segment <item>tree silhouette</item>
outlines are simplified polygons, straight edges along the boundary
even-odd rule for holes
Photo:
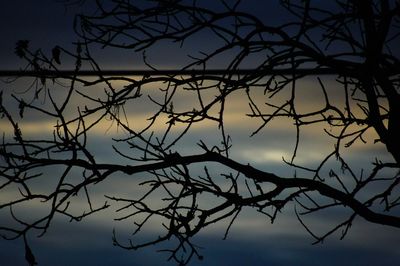
[[[120,220],[134,220],[137,235],[151,221],[158,221],[162,234],[148,241],[123,243],[114,235],[114,244],[127,249],[138,249],[171,241],[171,247],[162,250],[170,254],[170,259],[185,265],[194,257],[202,258],[191,239],[209,225],[226,222],[226,236],[239,213],[246,208],[252,208],[266,215],[273,222],[283,208],[294,205],[299,223],[319,242],[340,229],[344,238],[357,216],[370,222],[400,228],[397,205],[400,201],[399,187],[400,149],[400,63],[396,46],[400,33],[400,6],[398,1],[338,0],[326,7],[326,3],[307,1],[283,0],[279,4],[287,11],[288,20],[277,26],[240,9],[246,3],[217,1],[212,5],[193,1],[167,0],[145,1],[114,0],[106,5],[97,0],[97,11],[92,15],[77,15],[74,26],[79,38],[73,51],[56,45],[50,56],[40,50],[34,50],[27,40],[18,41],[15,53],[28,62],[24,75],[33,76],[33,83],[24,95],[1,95],[0,100],[1,123],[7,124],[0,149],[0,188],[3,193],[11,193],[14,197],[0,200],[0,209],[9,211],[7,216],[15,222],[0,225],[1,235],[7,239],[24,238],[29,264],[37,263],[26,240],[29,232],[46,233],[56,215],[78,221],[113,204],[121,207],[116,217]],[[251,162],[235,160],[230,153],[233,142],[226,127],[225,118],[230,99],[239,92],[249,108],[248,116],[258,127],[251,135],[256,135],[272,126],[273,121],[286,118],[293,122],[296,131],[292,156],[281,163],[302,172],[303,176],[284,176],[252,167]],[[183,46],[197,37],[212,40],[216,46],[212,51],[190,56],[191,62],[175,71],[158,70],[143,53],[143,61],[150,71],[105,72],[94,55],[102,47],[139,52],[149,50],[167,40]],[[324,127],[326,132],[336,143],[329,154],[320,156],[319,161],[311,166],[297,163],[303,130],[317,125]],[[388,161],[377,160],[358,175],[341,155],[350,147],[368,142],[371,131],[376,133],[375,145],[385,145]],[[135,176],[145,172],[141,195],[107,195],[108,202],[100,202],[90,193],[93,187],[117,175]],[[112,156],[121,162],[99,160],[88,144],[94,129],[106,121],[112,127],[116,127],[125,135],[116,138]],[[213,123],[219,127],[220,143],[207,143],[206,136],[197,145],[203,152],[179,152],[179,143],[197,124]],[[343,220],[321,234],[317,234],[303,217],[339,207],[350,210]],[[323,104],[313,111],[299,109],[299,99],[303,92],[298,84],[310,75],[319,77],[311,89],[321,92]],[[27,137],[20,125],[32,113],[54,123],[54,131],[47,136]],[[145,125],[138,127],[126,111],[142,101],[149,102],[154,107]],[[34,218],[16,214],[14,210],[29,203],[41,204],[47,212]],[[335,93],[343,96],[341,100],[333,99],[321,75],[334,75],[337,84]],[[57,180],[49,192],[37,187],[46,181],[45,171]],[[84,195],[88,206],[84,211],[74,205],[74,197]],[[195,105],[182,105],[182,91],[194,99]],[[51,89],[54,83],[61,84],[65,90],[61,96]],[[225,173],[216,176],[208,169],[214,164]],[[61,67],[73,61],[74,70],[66,71]],[[5,103],[12,96],[18,109]],[[155,128],[164,122],[164,131],[160,134]],[[101,91],[81,88],[102,87]],[[333,160],[339,167],[339,171],[331,165]],[[261,103],[257,92],[263,91]],[[199,165],[203,167],[202,173],[198,174]],[[152,86],[161,88],[155,92]],[[249,59],[252,67],[247,69]]]

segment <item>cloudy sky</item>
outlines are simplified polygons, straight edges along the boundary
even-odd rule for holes
[[[397,246],[400,240],[399,231],[386,227],[368,224],[359,217],[355,222],[347,237],[339,241],[340,234],[335,234],[322,244],[312,245],[313,239],[303,228],[294,216],[293,205],[288,205],[273,225],[265,217],[252,210],[245,210],[234,225],[227,240],[222,240],[227,224],[218,224],[208,229],[196,238],[195,243],[203,247],[204,262],[193,260],[190,265],[387,265],[397,265],[400,253]],[[31,236],[32,248],[40,265],[174,265],[167,262],[165,254],[159,253],[153,248],[137,251],[127,251],[113,246],[111,238],[114,228],[122,241],[128,241],[132,228],[132,221],[119,223],[114,221],[116,207],[78,223],[70,222],[65,217],[57,217],[48,233],[42,237]],[[70,43],[77,40],[72,29],[73,17],[78,12],[91,12],[91,4],[67,6],[56,0],[13,0],[0,3],[0,33],[2,37],[0,44],[0,69],[18,69],[26,66],[13,52],[17,40],[29,40],[32,46],[49,53],[56,44],[71,48]],[[225,115],[225,125],[233,140],[231,157],[243,163],[249,163],[258,168],[285,176],[293,176],[294,170],[283,163],[282,158],[290,159],[294,146],[295,129],[291,120],[275,120],[269,128],[250,138],[251,133],[262,123],[245,115],[250,112],[246,95],[238,93],[229,97]],[[324,132],[325,127],[314,127],[303,131],[297,163],[314,166],[332,150],[334,143]],[[119,137],[125,133],[113,127],[111,121],[104,121],[93,129],[89,146],[100,162],[116,162],[120,160],[112,150],[112,137]],[[187,54],[200,47],[211,45],[209,40],[196,40],[192,45],[188,44],[182,50],[172,46],[157,46],[149,52],[152,62],[160,67],[173,68],[188,59]],[[375,157],[383,159],[387,157],[384,148],[378,144],[373,145],[374,133],[369,132],[366,145],[355,145],[345,153],[346,159],[359,173],[363,167],[367,169]],[[93,191],[94,199],[100,203],[105,201],[104,195],[130,195],[142,192],[137,185],[143,176],[128,179],[124,176],[116,176],[97,186]],[[217,144],[221,139],[216,123],[204,123],[192,129],[175,148],[183,154],[198,153],[197,143],[201,140]],[[104,67],[118,69],[143,68],[142,55],[127,51],[123,53],[106,51],[97,52]],[[30,112],[19,125],[26,136],[35,137],[51,136],[55,121]],[[315,76],[301,81],[298,85],[303,93],[299,98],[299,109],[318,109],[321,104],[322,94]],[[0,240],[0,265],[25,265],[23,242]],[[147,125],[147,119],[156,106],[141,100],[127,107],[126,111],[131,126],[139,128]],[[257,1],[250,1],[242,9],[272,21],[286,21],[277,5],[263,6]],[[29,79],[22,79],[12,83],[1,82],[0,87],[4,92],[5,106],[18,112],[14,102],[10,99],[10,93],[23,93],[29,85]],[[311,218],[307,221],[322,232],[346,214],[346,211],[335,210],[325,215]],[[344,96],[337,92],[338,84],[333,77],[324,77],[324,83],[332,100],[339,101]],[[198,104],[194,95],[177,94],[176,108],[186,108]],[[21,209],[21,215],[34,215],[46,210],[41,204],[34,204],[27,209]],[[71,115],[76,115],[76,105],[84,105],[85,101],[77,95],[71,101]],[[1,133],[12,134],[12,130],[4,121],[0,120]],[[13,198],[15,190],[0,194],[0,202]],[[261,91],[253,91],[253,97],[261,103],[265,100]],[[161,121],[152,128],[160,134],[166,129]],[[144,237],[158,231],[157,224],[151,224]],[[44,169],[45,175],[50,179],[54,169]],[[0,220],[6,221],[5,212],[0,212]],[[154,88],[149,88],[148,95],[154,94]],[[218,172],[218,167],[209,166],[212,170]],[[102,90],[100,86],[90,90]],[[127,85],[116,83],[115,87]]]

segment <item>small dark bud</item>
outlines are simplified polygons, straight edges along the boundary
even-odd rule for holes
[[[24,101],[22,99],[19,103],[19,114],[21,118],[23,118],[24,110],[26,105]]]
[[[27,40],[20,40],[16,42],[15,53],[18,57],[23,58],[25,56],[25,52],[28,48],[29,41]]]
[[[57,64],[61,64],[60,57],[61,51],[59,47],[60,46],[55,46],[52,50],[52,55],[53,59]]]

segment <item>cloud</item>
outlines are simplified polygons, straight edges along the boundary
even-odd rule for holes
[[[222,265],[284,265],[338,265],[397,265],[397,260],[399,253],[396,247],[399,240],[398,234],[391,229],[379,226],[361,225],[360,230],[354,226],[345,241],[338,240],[338,236],[333,236],[322,244],[316,245],[311,245],[312,239],[302,228],[298,223],[286,223],[282,220],[272,226],[262,222],[258,224],[252,219],[244,218],[241,225],[234,225],[227,240],[222,240],[224,230],[213,231],[198,236],[194,239],[194,243],[201,247],[200,252],[204,257],[204,261],[198,261],[195,257],[189,265],[209,265],[213,266]],[[143,250],[131,251],[113,247],[111,239],[112,227],[95,226],[89,222],[71,223],[58,219],[46,235],[39,239],[31,236],[31,247],[35,253],[40,265],[137,265],[175,265],[167,262],[167,254],[156,252],[157,247],[152,247]],[[0,255],[5,265],[25,265],[23,254],[23,243],[0,240]],[[127,241],[128,235],[122,233],[118,235],[121,241]],[[380,234],[367,234],[364,232],[373,232],[379,229]],[[300,232],[292,235],[293,231]],[[268,233],[277,229],[275,233]],[[140,240],[134,238],[134,242]]]

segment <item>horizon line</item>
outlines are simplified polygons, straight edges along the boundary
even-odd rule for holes
[[[17,70],[0,70],[0,77],[38,77],[42,76],[59,77],[76,75],[77,76],[144,76],[148,75],[152,76],[173,75],[244,75],[253,74],[274,75],[290,75],[294,74],[303,75],[336,75],[341,73],[330,68],[300,68],[295,70],[288,68],[280,69],[237,69],[233,70],[219,69],[185,69],[181,70],[177,69],[167,69],[155,70],[151,69],[147,70],[141,69],[136,70],[120,69],[96,70]]]

